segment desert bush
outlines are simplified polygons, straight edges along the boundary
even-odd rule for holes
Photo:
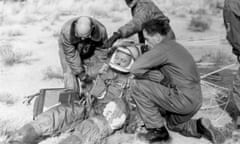
[[[196,16],[192,16],[191,20],[188,27],[189,30],[195,32],[204,32],[210,29],[211,21],[212,20],[204,15],[198,15]]]
[[[213,63],[217,66],[221,66],[231,64],[235,62],[236,61],[232,55],[228,54],[227,53],[220,50],[218,50],[218,51],[214,53],[215,52],[208,53],[202,56],[199,62],[209,62]]]
[[[112,22],[115,23],[122,21],[124,19],[120,16],[113,16],[112,18]]]
[[[104,18],[109,18],[110,17],[109,12],[108,12],[102,8],[95,6],[91,6],[89,11],[91,15],[95,16],[93,17]]]
[[[45,80],[49,80],[56,79],[63,80],[63,76],[61,68],[56,67],[52,67],[50,66],[48,67],[43,71],[44,75],[43,79]]]
[[[14,25],[16,26],[5,26],[5,27],[1,29],[0,35],[9,37],[13,37],[22,36],[24,34],[21,27],[18,25]]]
[[[18,64],[32,64],[30,63],[34,60],[28,58],[32,56],[32,53],[30,52],[20,52],[20,51],[18,52],[14,51],[12,46],[10,45],[3,45],[2,47],[1,45],[0,52],[0,56],[1,60],[5,66],[12,66]]]
[[[16,103],[16,101],[17,103],[19,99],[16,97],[15,97],[12,95],[8,93],[0,93],[0,103],[2,103],[12,105]]]
[[[53,37],[59,37],[60,33],[58,32],[60,31],[54,30],[53,35]]]
[[[38,40],[36,43],[40,45],[44,43],[42,40]]]

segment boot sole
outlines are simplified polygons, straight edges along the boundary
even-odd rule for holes
[[[210,139],[211,136],[211,141],[215,144],[217,144],[216,139],[212,130],[213,126],[212,128],[211,121],[208,119],[202,119],[201,122],[205,129],[207,130],[208,134],[207,134]]]
[[[201,122],[204,127],[208,133],[206,135],[208,136],[208,140],[210,137],[211,142],[214,144],[220,144],[224,142],[224,140],[221,140],[217,141],[217,136],[216,138],[215,132],[218,132],[214,127],[209,119],[202,119]],[[219,133],[222,135],[220,131]]]

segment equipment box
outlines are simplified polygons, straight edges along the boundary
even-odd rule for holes
[[[59,104],[60,104],[59,99],[60,93],[61,93],[66,89],[62,88],[52,88],[48,89],[41,89],[39,93],[35,94],[36,98],[34,102],[33,111],[33,119],[35,119],[38,115],[47,110]]]

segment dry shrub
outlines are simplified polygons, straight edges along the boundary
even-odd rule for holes
[[[24,34],[22,30],[21,26],[17,25],[13,26],[5,26],[5,27],[1,29],[0,35],[9,37],[13,37],[22,36]]]
[[[201,62],[208,62],[213,63],[217,66],[221,66],[231,64],[235,62],[236,61],[233,56],[234,55],[227,54],[226,52],[219,50],[218,51],[214,53],[215,52],[208,53],[202,56],[200,60],[198,61]]]
[[[190,23],[188,27],[189,30],[195,32],[204,32],[210,29],[211,21],[211,19],[206,17],[205,15],[196,15],[198,16],[193,16],[191,19]]]
[[[59,37],[60,36],[60,32],[55,30],[54,29],[53,36],[54,37]]]
[[[116,16],[118,15],[112,17],[112,22],[115,23],[122,21],[124,19],[120,16]]]
[[[34,59],[30,59],[30,58],[32,55],[32,53],[31,52],[27,52],[15,51],[14,50],[12,46],[8,44],[1,46],[0,51],[0,57],[2,61],[5,66],[12,66],[18,64],[30,64],[32,63]]]
[[[104,9],[98,6],[90,6],[89,12],[91,12],[89,13],[95,17],[102,18],[109,18],[110,17],[109,12],[108,12]]]
[[[17,103],[19,99],[16,97],[15,97],[12,95],[8,93],[1,93],[0,96],[0,103],[2,103],[12,105],[16,103],[16,101]]]
[[[52,67],[50,66],[46,68],[43,73],[44,73],[44,75],[43,79],[45,80],[49,80],[56,79],[63,80],[63,76],[62,71],[61,69],[57,67]]]

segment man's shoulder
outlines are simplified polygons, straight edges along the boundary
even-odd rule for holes
[[[61,35],[65,37],[63,38],[70,39],[71,32],[71,28],[74,21],[78,19],[77,18],[73,18],[69,20],[64,23],[61,29],[60,34]]]
[[[175,40],[167,40],[163,42],[158,45],[158,48],[159,46],[161,50],[165,52],[178,53],[180,51],[187,51],[187,49],[181,44]]]
[[[240,16],[240,0],[225,0],[225,7],[229,7],[231,11],[232,11],[238,16]]]
[[[105,26],[99,21],[97,19],[91,18],[91,20],[94,26],[95,27],[94,32],[92,35],[92,40],[98,42],[103,40],[103,41],[107,39],[107,31]]]

